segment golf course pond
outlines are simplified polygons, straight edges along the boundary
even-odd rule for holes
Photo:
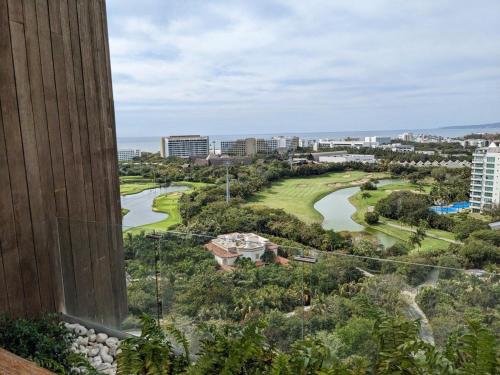
[[[372,235],[376,237],[385,248],[391,246],[397,242],[395,238],[373,229],[364,227],[363,225],[359,224],[352,219],[352,215],[356,212],[356,208],[350,203],[349,198],[361,190],[359,186],[355,186],[337,190],[329,194],[318,201],[314,204],[314,208],[323,216],[324,220],[322,224],[324,229],[331,229],[337,231],[364,232]],[[391,184],[397,182],[397,180],[386,179],[378,181],[377,186],[381,186]]]
[[[122,223],[123,227],[136,227],[160,221],[168,218],[168,214],[160,212],[156,212],[152,210],[153,202],[155,198],[163,194],[175,192],[181,192],[191,189],[187,186],[171,186],[167,187],[161,187],[145,190],[139,193],[121,196],[121,207],[130,210],[122,219]]]

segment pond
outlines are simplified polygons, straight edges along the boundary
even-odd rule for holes
[[[336,231],[365,232],[374,235],[384,247],[388,247],[396,243],[396,239],[381,232],[363,226],[357,223],[352,219],[352,215],[356,212],[356,208],[349,202],[349,198],[360,190],[359,185],[354,187],[344,188],[331,193],[315,203],[314,207],[324,218],[322,225],[324,229],[332,229]],[[380,180],[377,186],[381,186],[390,184],[397,183],[397,180],[384,179],[386,180]]]
[[[121,196],[121,207],[130,210],[122,219],[122,225],[125,227],[134,227],[148,224],[160,221],[168,218],[168,214],[154,211],[152,209],[154,199],[160,195],[173,192],[185,191],[190,188],[186,186],[171,186],[167,187],[163,187],[145,190],[145,191],[135,194]]]

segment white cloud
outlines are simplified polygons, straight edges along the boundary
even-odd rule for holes
[[[490,117],[492,100],[500,101],[500,26],[500,3],[495,0],[474,2],[445,0],[425,1],[379,0],[351,1],[220,1],[208,2],[180,0],[165,1],[149,0],[136,9],[132,0],[108,0],[108,11],[114,87],[117,112],[134,113],[134,119],[147,112],[149,130],[154,133],[155,127],[163,123],[167,112],[179,114],[183,129],[191,127],[199,131],[200,115],[219,119],[218,128],[206,132],[219,132],[241,114],[247,116],[242,122],[268,128],[270,123],[278,132],[283,123],[292,123],[299,130],[299,119],[312,113],[317,124],[304,126],[306,130],[328,130],[329,124],[338,120],[333,114],[342,113],[341,121],[347,126],[355,126],[356,111],[376,112],[387,118],[404,118],[405,113],[412,125],[429,126],[420,122],[446,119],[446,112],[453,110],[448,119],[456,121],[457,111],[462,111],[463,122],[488,121],[482,114],[482,102]],[[376,118],[365,127],[379,128],[390,126],[400,127],[406,124],[389,124]],[[124,114],[121,119],[128,133],[134,133]],[[473,102],[476,107],[464,106],[464,102]],[[303,116],[295,116],[297,111],[302,111]],[[500,117],[500,109],[492,115]],[[266,115],[270,120],[262,125]]]

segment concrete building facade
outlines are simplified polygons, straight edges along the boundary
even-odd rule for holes
[[[178,157],[182,158],[197,157],[206,157],[209,153],[209,136],[191,135],[181,135],[177,136],[161,137],[161,156],[165,158],[168,157]]]
[[[494,141],[487,147],[478,148],[473,155],[471,178],[470,199],[471,209],[476,212],[481,211],[486,208],[500,204],[500,141]]]
[[[137,149],[119,149],[118,152],[118,161],[130,161],[134,159],[136,157],[140,157],[141,155],[141,150]]]

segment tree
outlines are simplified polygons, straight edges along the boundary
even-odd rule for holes
[[[460,221],[454,225],[453,230],[457,239],[462,241],[466,239],[474,232],[480,230],[489,229],[489,225],[481,220],[470,217],[468,217],[464,220]]]
[[[416,228],[416,230],[410,236],[408,240],[408,243],[412,248],[421,246],[422,242],[426,235],[425,229],[420,226]]]
[[[372,225],[377,224],[379,221],[379,214],[376,212],[366,212],[364,217],[365,221],[367,224]]]
[[[371,190],[377,190],[377,187],[373,182],[369,181],[364,183],[360,186],[360,190],[362,191]]]

